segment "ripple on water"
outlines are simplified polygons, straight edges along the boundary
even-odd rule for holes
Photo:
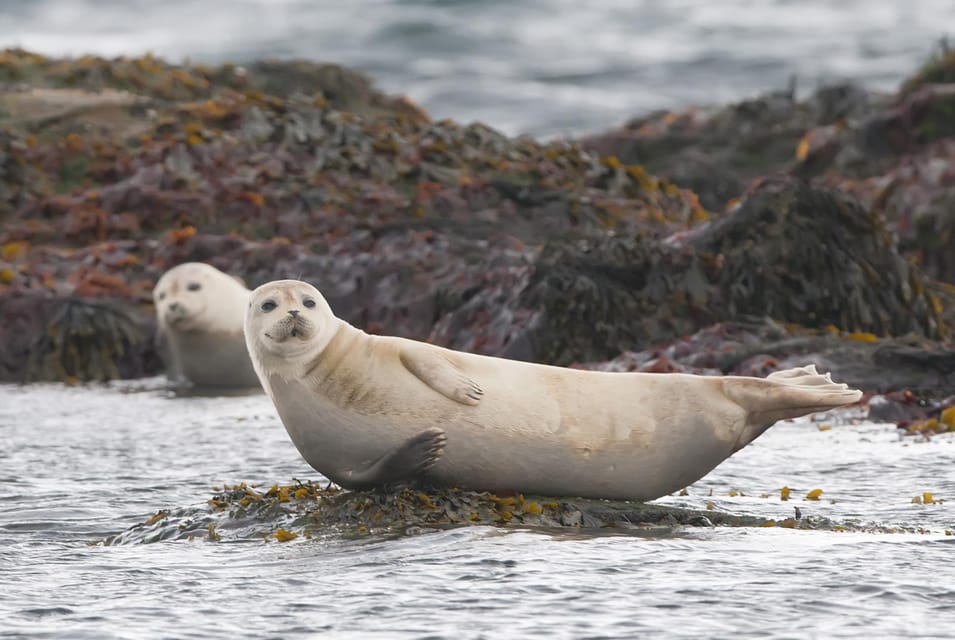
[[[108,547],[87,545],[142,521],[161,508],[200,516],[213,485],[246,481],[264,486],[317,476],[299,458],[265,397],[170,399],[151,389],[131,394],[103,388],[72,389],[40,386],[13,389],[0,404],[0,436],[7,443],[4,475],[18,479],[0,502],[0,611],[5,633],[25,637],[154,637],[157,620],[183,637],[310,637],[319,633],[337,637],[496,637],[501,635],[571,637],[695,636],[700,637],[830,636],[851,637],[930,637],[955,624],[955,565],[949,561],[955,539],[942,533],[953,526],[952,437],[923,442],[900,440],[892,427],[868,424],[834,427],[825,433],[806,421],[778,425],[688,490],[688,495],[665,497],[663,503],[701,509],[709,500],[722,510],[788,518],[796,505],[806,514],[928,529],[929,535],[763,529],[693,528],[600,534],[479,527],[348,539],[329,535],[283,543],[218,544],[200,540]],[[928,490],[946,502],[919,506],[910,500]],[[803,500],[808,489],[824,488],[821,502]],[[778,499],[783,484],[794,489],[790,502]],[[29,424],[21,418],[25,404],[33,408]],[[56,441],[45,448],[37,434]],[[64,412],[78,416],[70,422],[59,419]],[[67,450],[72,463],[58,464]]]

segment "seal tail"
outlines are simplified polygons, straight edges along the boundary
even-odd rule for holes
[[[830,375],[818,373],[813,364],[804,367],[789,369],[772,373],[764,379],[726,377],[724,384],[725,395],[747,412],[747,427],[738,442],[738,448],[750,442],[778,420],[793,418],[850,404],[859,400],[863,396],[861,391],[849,388],[846,384],[833,382]]]

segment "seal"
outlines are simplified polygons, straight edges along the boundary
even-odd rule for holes
[[[303,281],[283,280],[268,283],[254,290],[245,319],[246,342],[256,370],[295,446],[311,466],[344,488],[363,489],[401,481],[421,481],[431,485],[490,491],[646,501],[663,496],[696,481],[778,421],[855,402],[862,394],[807,366],[773,373],[766,378],[585,371],[464,353],[404,338],[369,335],[336,317],[318,290]]]
[[[153,291],[158,324],[157,340],[170,380],[189,383],[201,388],[248,388],[259,387],[258,379],[250,361],[243,336],[243,324],[245,312],[251,293],[240,280],[206,264],[191,262],[181,264],[165,272],[158,281]]]

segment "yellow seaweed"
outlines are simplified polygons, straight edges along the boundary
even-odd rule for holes
[[[297,533],[286,530],[282,528],[279,528],[274,535],[277,541],[282,542],[286,542],[294,539],[298,537]]]

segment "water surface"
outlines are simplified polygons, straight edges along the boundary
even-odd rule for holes
[[[318,537],[285,543],[181,541],[106,547],[94,542],[141,522],[161,508],[203,507],[213,486],[244,481],[264,486],[320,477],[300,459],[265,396],[176,398],[161,390],[160,380],[73,389],[58,385],[0,386],[0,636],[31,638],[282,637],[483,638],[508,636],[593,637],[950,637],[955,623],[955,538],[944,532],[953,528],[955,440],[950,434],[923,440],[900,436],[892,425],[840,425],[824,431],[808,420],[779,424],[681,495],[661,499],[665,503],[703,509],[710,500],[719,509],[781,519],[800,511],[850,524],[895,526],[920,533],[877,533],[745,528],[683,528],[670,531],[593,533],[470,527],[402,536]],[[913,505],[912,498],[929,490],[944,504]],[[819,503],[802,499],[812,487],[825,490]],[[788,503],[778,498],[784,484],[794,490]]]

